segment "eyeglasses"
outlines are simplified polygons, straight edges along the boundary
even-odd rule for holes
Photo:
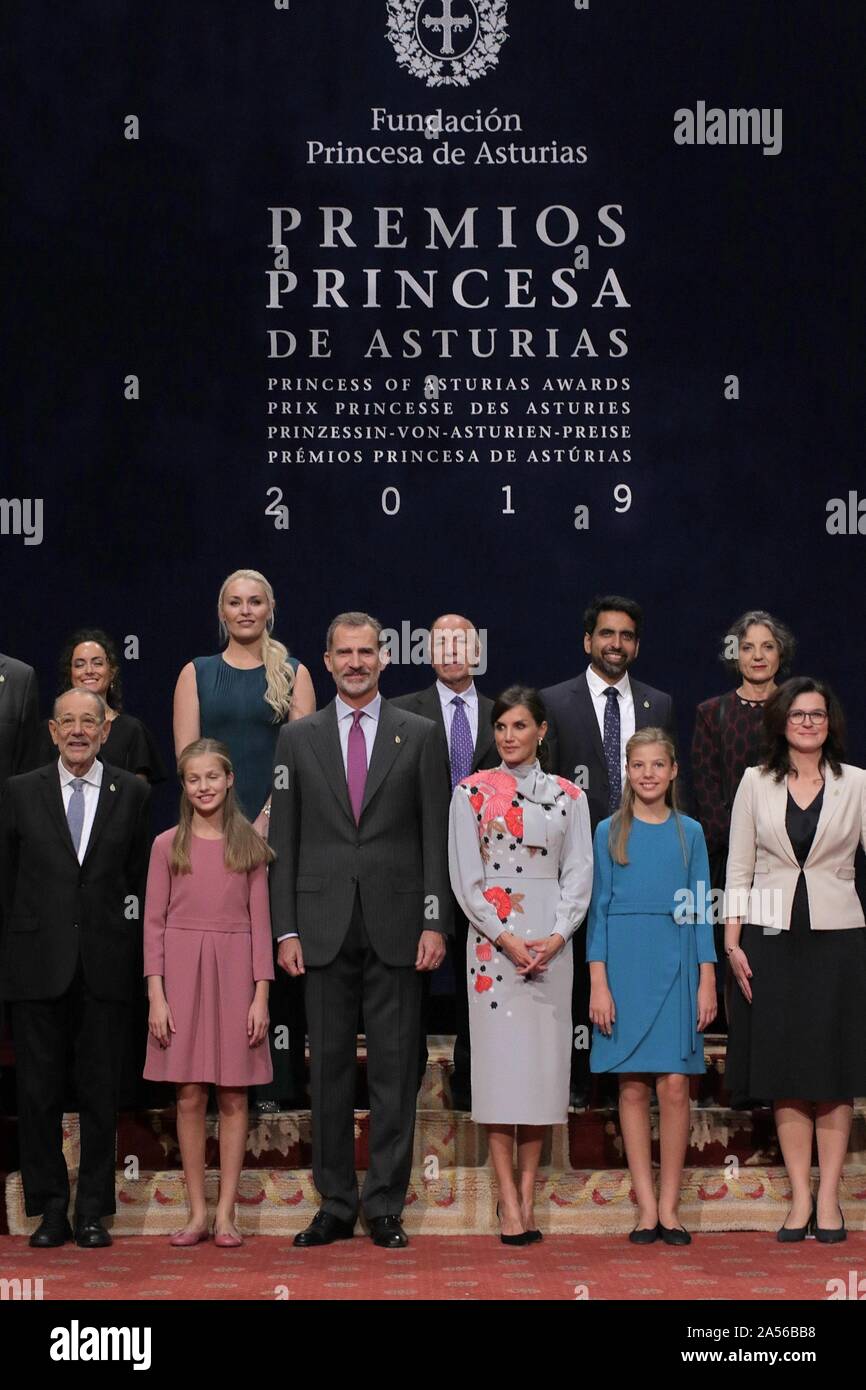
[[[87,733],[92,732],[101,726],[101,721],[92,716],[84,716],[77,720],[71,716],[64,716],[56,721],[59,728],[64,732],[70,731],[78,722]]]
[[[820,726],[824,724],[828,718],[828,713],[824,710],[793,710],[788,712],[788,721],[796,725],[802,725],[807,719],[813,724]]]

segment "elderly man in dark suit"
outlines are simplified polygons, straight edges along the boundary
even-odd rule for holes
[[[446,737],[442,743],[451,790],[472,771],[499,766],[500,758],[496,749],[491,721],[493,701],[475,688],[473,673],[481,658],[481,638],[475,626],[463,615],[448,614],[437,617],[430,630],[430,661],[436,676],[436,683],[417,692],[393,699],[390,704],[432,720]],[[449,939],[454,974],[456,1027],[451,1082],[451,1096],[453,1109],[471,1110],[471,1061],[466,964],[467,918],[453,901],[454,937]],[[422,1078],[427,1064],[427,1009],[423,1006],[419,1069]],[[424,990],[425,1005],[430,991]]]
[[[115,1212],[115,1154],[116,1102],[123,1022],[142,965],[138,957],[141,898],[147,869],[149,788],[141,779],[103,763],[96,757],[108,731],[103,700],[94,693],[74,689],[57,698],[49,730],[60,754],[57,762],[8,780],[0,810],[0,884],[2,888],[2,940],[0,944],[0,993],[11,1005],[18,1085],[20,1157],[27,1215],[43,1217],[29,1244],[39,1247],[60,1246],[73,1235],[67,1219],[69,1180],[62,1149],[62,1117],[68,1066],[71,1062],[79,1108],[81,1145],[74,1232],[77,1245],[90,1249],[112,1243],[101,1217]]]
[[[593,834],[599,821],[611,815],[620,805],[627,741],[637,729],[652,726],[664,728],[677,743],[675,715],[671,696],[630,678],[629,669],[639,653],[643,611],[635,601],[619,595],[596,596],[584,614],[584,651],[590,660],[586,672],[541,692],[548,714],[548,756],[552,772],[576,782],[586,792]],[[589,1048],[572,1050],[571,1104],[579,1109],[587,1104],[589,1092]],[[589,1026],[589,972],[585,965],[578,968],[576,952],[573,997],[573,1024]]]
[[[444,935],[451,931],[446,841],[448,783],[443,766],[439,730],[430,721],[396,709],[379,695],[381,625],[367,614],[352,612],[337,616],[329,628],[324,659],[339,693],[327,708],[282,728],[276,750],[269,837],[277,858],[270,871],[271,911],[280,965],[292,975],[304,974],[310,1044],[314,1179],[323,1202],[311,1224],[294,1239],[297,1246],[323,1245],[352,1236],[359,1207],[354,1158],[354,1106],[357,1018],[363,1004],[370,1099],[370,1159],[361,1202],[375,1244],[394,1249],[408,1244],[400,1220],[411,1170],[414,1131],[421,972],[435,969],[444,957]]]

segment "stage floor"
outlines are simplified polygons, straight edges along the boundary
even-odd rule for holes
[[[0,1279],[30,1281],[30,1296],[51,1300],[211,1301],[234,1300],[340,1301],[381,1300],[489,1301],[494,1300],[658,1300],[827,1301],[831,1296],[851,1298],[851,1274],[866,1269],[866,1233],[853,1233],[843,1245],[826,1247],[811,1239],[793,1246],[781,1245],[765,1233],[698,1234],[690,1247],[632,1247],[623,1236],[551,1236],[535,1247],[507,1250],[494,1236],[416,1237],[405,1251],[380,1251],[364,1236],[320,1250],[296,1251],[286,1238],[255,1236],[237,1251],[218,1250],[210,1241],[189,1251],[171,1249],[164,1237],[118,1238],[109,1250],[83,1251],[70,1244],[52,1251],[31,1250],[25,1237],[0,1236]]]

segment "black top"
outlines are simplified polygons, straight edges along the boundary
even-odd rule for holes
[[[111,721],[108,735],[99,755],[101,761],[136,774],[142,774],[151,785],[165,781],[167,776],[164,763],[153,738],[141,721],[125,713],[120,713]],[[52,742],[47,722],[41,728],[37,766],[44,766],[57,760],[58,750]]]
[[[786,817],[786,829],[801,870],[799,874],[792,907],[791,929],[811,929],[807,886],[803,866],[811,849],[823,803],[824,788],[823,786],[806,809],[801,808],[788,790]]]

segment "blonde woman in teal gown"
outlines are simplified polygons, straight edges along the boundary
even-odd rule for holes
[[[689,1076],[705,1070],[702,1034],[716,1015],[715,958],[710,907],[710,873],[703,831],[697,822],[679,813],[676,802],[677,767],[673,743],[662,729],[644,728],[627,741],[626,778],[620,810],[595,828],[593,893],[588,922],[587,953],[591,978],[590,1019],[594,1026],[590,1071],[618,1073],[621,1129],[638,1208],[638,1222],[629,1239],[643,1245],[662,1237],[668,1244],[687,1245],[691,1238],[679,1222],[678,1203],[690,1121]],[[659,1102],[661,1169],[658,1200],[655,1193],[651,1160],[650,1098],[654,1077]]]

